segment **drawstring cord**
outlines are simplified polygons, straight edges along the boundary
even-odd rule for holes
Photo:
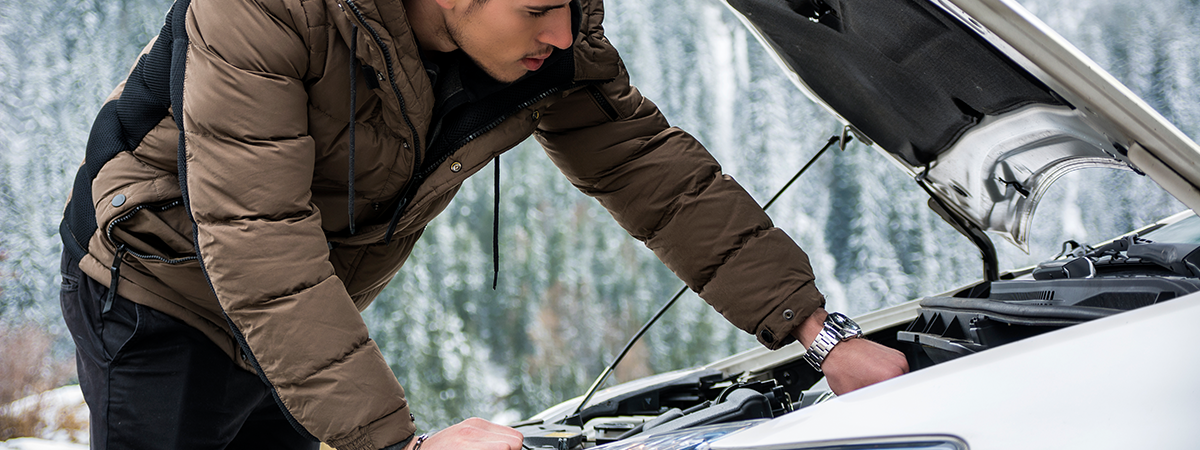
[[[108,312],[112,309],[120,277],[120,267],[123,255],[127,252],[126,246],[123,244],[117,248],[114,259],[110,267],[111,280],[108,291],[105,296],[102,306],[101,313],[103,314]]]
[[[349,230],[351,235],[355,234],[355,175],[355,126],[357,93],[356,88],[357,74],[357,58],[356,54],[358,26],[352,23],[352,28],[350,48],[350,110],[348,128],[348,148],[349,152],[348,161],[348,210]]]
[[[492,245],[494,273],[492,289],[496,290],[498,281],[499,265],[499,250],[498,237],[500,210],[500,157],[498,154],[495,158],[494,171],[495,171],[494,182],[494,197],[493,220],[493,241]]]

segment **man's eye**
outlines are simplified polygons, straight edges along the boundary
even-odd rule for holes
[[[531,17],[538,18],[543,17],[549,14],[550,10],[533,10],[535,11],[530,11],[529,13]]]

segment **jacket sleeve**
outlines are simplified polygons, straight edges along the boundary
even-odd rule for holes
[[[789,332],[825,302],[818,291],[807,256],[782,230],[775,228],[760,206],[733,178],[722,173],[719,165],[700,143],[681,129],[670,127],[655,105],[630,85],[624,67],[614,55],[619,70],[613,81],[580,89],[552,104],[543,115],[536,135],[553,161],[577,188],[596,198],[632,236],[642,241],[693,290],[737,327],[756,336],[762,344],[774,350],[792,341]],[[598,19],[593,17],[583,47],[588,50],[583,57],[616,53],[602,36]],[[599,16],[598,5],[585,13]]]
[[[319,212],[309,200],[316,151],[307,129],[307,94],[302,80],[310,60],[304,21],[278,3],[237,0],[192,1],[186,23],[188,40],[182,98],[181,182],[196,229],[195,244],[210,284],[238,340],[293,422],[315,437],[341,449],[377,449],[405,439],[415,430],[403,393],[331,263]]]

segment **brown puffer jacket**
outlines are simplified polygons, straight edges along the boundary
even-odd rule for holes
[[[579,31],[572,49],[556,52],[541,69],[454,117],[431,144],[428,140],[434,97],[401,1],[361,0],[178,0],[158,38],[148,46],[126,82],[117,88],[98,117],[64,222],[64,241],[89,276],[107,284],[119,272],[119,294],[178,318],[201,330],[249,370],[260,372],[275,390],[287,414],[312,435],[340,449],[373,449],[399,442],[416,431],[401,389],[359,315],[401,267],[426,224],[446,207],[464,179],[533,133],[573,184],[602,203],[625,229],[652,249],[679,277],[737,326],[774,349],[790,341],[787,333],[822,303],[806,257],[690,135],[669,126],[655,106],[632,87],[617,53],[603,35],[600,0],[571,5]]]

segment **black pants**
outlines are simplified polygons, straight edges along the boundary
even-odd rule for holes
[[[79,381],[91,415],[91,449],[318,449],[318,444],[303,437],[290,425],[273,399],[266,384],[257,376],[238,368],[224,352],[199,331],[161,312],[116,296],[111,310],[102,314],[101,307],[108,288],[82,273],[77,262],[63,255],[61,303],[65,320],[75,342]]]

